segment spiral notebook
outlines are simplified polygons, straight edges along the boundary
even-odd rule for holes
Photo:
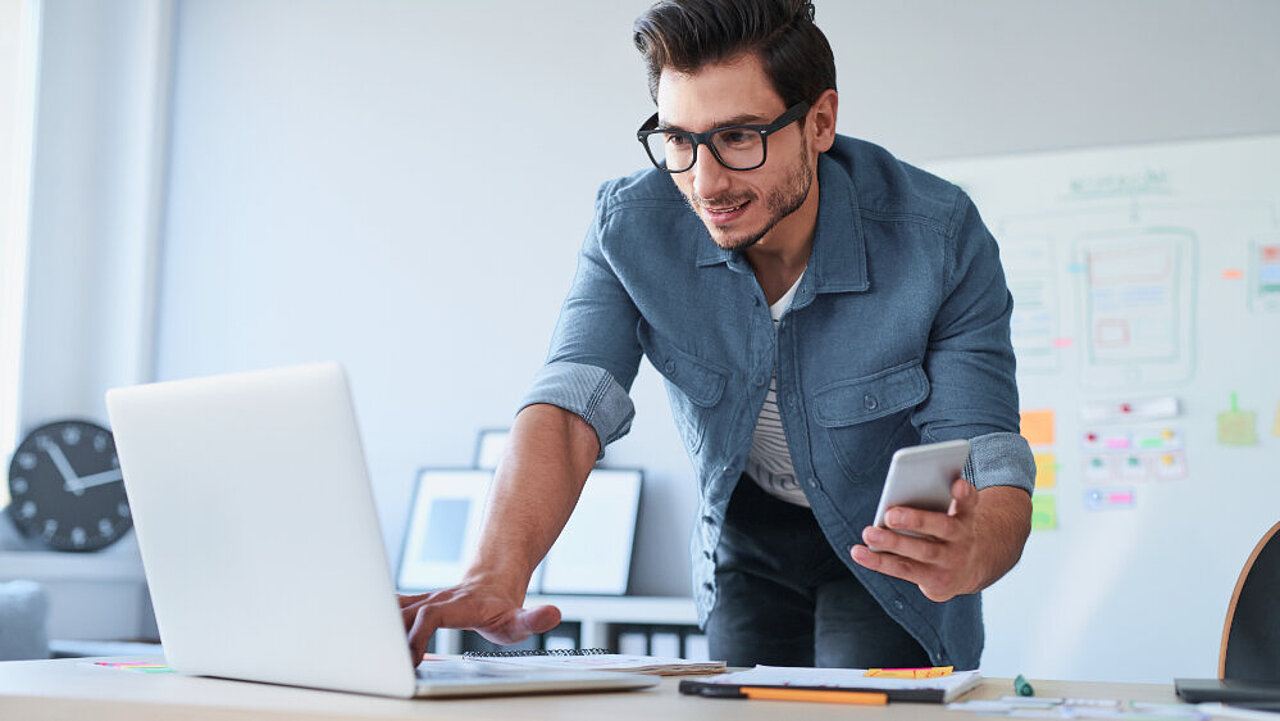
[[[666,676],[708,674],[722,673],[726,667],[725,661],[693,661],[672,657],[620,654],[598,649],[562,649],[541,651],[523,650],[479,652],[469,652],[463,655],[469,660],[530,668],[590,670],[603,670]]]

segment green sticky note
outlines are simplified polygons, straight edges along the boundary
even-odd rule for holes
[[[1034,494],[1032,498],[1033,505],[1031,521],[1033,530],[1049,530],[1057,528],[1056,497],[1052,494]]]

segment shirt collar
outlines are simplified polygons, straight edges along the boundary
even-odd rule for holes
[[[802,285],[795,300],[798,308],[812,299],[803,297],[815,293],[866,291],[870,288],[866,265],[866,250],[855,186],[852,178],[840,165],[825,154],[820,154],[818,160],[818,183],[820,198],[813,248]],[[750,272],[750,267],[742,253],[724,249],[714,243],[704,227],[696,262],[699,268],[724,263],[734,270]]]

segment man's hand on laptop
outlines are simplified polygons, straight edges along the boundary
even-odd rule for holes
[[[560,623],[561,615],[558,608],[548,605],[526,609],[522,608],[523,593],[512,596],[480,582],[464,580],[459,586],[424,594],[399,596],[399,601],[413,659],[420,662],[432,634],[439,628],[466,629],[476,631],[489,641],[500,644],[518,643],[531,635],[548,631]]]

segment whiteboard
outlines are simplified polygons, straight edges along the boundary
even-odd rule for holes
[[[1255,137],[938,162],[926,167],[968,190],[999,244],[1015,306],[1012,325],[1025,434],[1037,455],[1036,524],[1018,567],[984,594],[987,637],[982,669],[990,675],[1169,683],[1174,676],[1215,676],[1225,611],[1238,573],[1256,542],[1280,517],[1280,163],[1280,137]]]

